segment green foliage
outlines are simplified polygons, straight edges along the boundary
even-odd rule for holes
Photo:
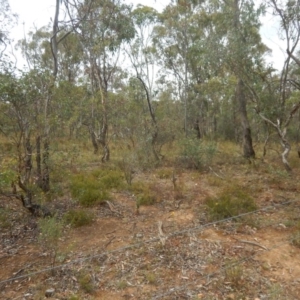
[[[124,280],[122,280],[118,282],[117,287],[119,290],[122,290],[128,287],[128,283]]]
[[[134,171],[136,163],[134,155],[132,155],[128,154],[119,164],[120,169],[123,171],[125,179],[128,185],[131,185],[134,175]]]
[[[123,187],[124,183],[123,175],[121,171],[105,169],[98,169],[88,173],[82,174],[78,174],[72,177],[70,187],[71,193],[73,198],[77,200],[81,205],[86,206],[91,206],[95,204],[103,202],[110,199],[110,195],[109,191],[112,189],[119,189]]]
[[[257,206],[255,202],[251,196],[246,192],[244,188],[238,186],[232,185],[232,186],[225,188],[221,194],[217,197],[207,199],[206,203],[211,220],[219,220],[239,215],[240,214],[250,212],[256,210]]]
[[[48,218],[40,219],[38,223],[38,226],[40,230],[39,242],[41,243],[43,247],[49,251],[50,251],[51,265],[53,266],[55,265],[58,249],[58,245],[59,239],[62,235],[63,225],[63,223],[58,220],[54,217],[52,218]]]
[[[226,282],[230,283],[230,285],[234,290],[238,289],[244,285],[243,276],[244,274],[243,269],[241,265],[237,263],[231,263],[230,265],[226,267],[225,272],[225,278]]]
[[[80,286],[81,289],[85,292],[90,294],[94,292],[95,288],[95,286],[90,275],[91,274],[84,273],[86,272],[81,272],[78,277],[78,282]]]
[[[149,190],[149,192],[142,194],[137,197],[137,207],[148,205],[152,205],[156,202],[156,198]]]
[[[77,210],[74,209],[69,211],[64,215],[64,221],[68,224],[69,224],[73,227],[79,227],[87,225],[90,225],[94,220],[94,215],[91,213],[81,209],[77,209]]]
[[[161,168],[156,171],[157,176],[161,179],[171,179],[173,175],[174,171],[174,170],[166,168]]]
[[[293,235],[291,239],[291,243],[298,248],[300,248],[300,230],[298,229]]]
[[[82,299],[78,296],[76,295],[72,295],[67,299],[70,300],[80,300]]]
[[[58,241],[62,234],[63,224],[58,220],[54,217],[52,218],[44,218],[39,220],[38,225],[40,232],[41,233],[39,238],[40,242],[41,242],[48,247],[54,247],[57,245]]]
[[[76,199],[81,205],[86,206],[91,206],[95,204],[103,202],[109,199],[110,196],[107,190],[103,189],[98,179],[91,175],[85,175],[81,174],[73,177],[71,181],[70,188],[72,197]]]
[[[136,182],[131,185],[130,189],[136,196],[136,203],[137,207],[139,207],[143,205],[150,205],[154,204],[157,200],[157,197],[153,191],[153,190],[150,185],[147,184],[143,182]]]
[[[188,168],[194,168],[199,170],[204,168],[208,166],[211,162],[217,151],[216,144],[214,143],[205,143],[199,139],[193,138],[187,138],[183,140],[181,147],[181,153],[179,159],[179,163]]]
[[[115,170],[100,169],[100,170],[93,171],[92,174],[94,176],[98,179],[102,187],[106,189],[119,189],[123,187],[124,185],[124,180],[122,172]]]
[[[16,174],[12,170],[8,170],[8,169],[6,170],[2,170],[2,172],[0,172],[0,189],[1,189],[5,188],[10,187],[12,181],[16,178]]]
[[[158,280],[157,275],[155,273],[151,272],[145,272],[145,279],[146,279],[148,283],[153,285],[157,284]]]
[[[9,221],[9,212],[6,210],[2,208],[0,208],[0,228],[2,229],[6,229],[10,227],[11,225]]]

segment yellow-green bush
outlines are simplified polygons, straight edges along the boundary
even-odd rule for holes
[[[78,278],[78,282],[80,286],[81,289],[85,292],[91,294],[94,292],[95,288],[95,286],[90,275],[91,274],[86,273],[83,271],[79,274]]]
[[[257,206],[255,202],[251,196],[242,187],[236,186],[231,186],[226,188],[222,191],[218,197],[211,197],[206,199],[206,203],[211,220],[219,220],[239,215],[240,214],[250,212],[256,210]]]
[[[154,192],[152,191],[150,186],[143,182],[136,182],[131,185],[130,189],[136,196],[137,203],[137,207],[141,206],[142,205],[151,205],[155,203],[157,199],[157,198]]]
[[[90,175],[84,175],[80,174],[75,176],[72,178],[70,188],[72,197],[78,201],[81,205],[85,206],[89,206],[106,201],[110,198],[110,196],[107,190],[103,188],[103,187],[98,179]]]
[[[171,179],[174,173],[174,170],[165,168],[160,168],[162,169],[158,169],[156,173],[159,178],[162,179]]]
[[[69,224],[73,227],[79,227],[91,224],[94,220],[94,215],[91,213],[81,209],[77,209],[77,210],[74,209],[69,211],[64,215],[64,221],[68,224]]]
[[[105,169],[100,169],[94,170],[91,172],[91,176],[92,176],[97,179],[98,179],[102,187],[106,189],[119,189],[123,187],[124,185],[124,177],[122,171],[117,170],[113,170],[104,168]]]
[[[1,229],[5,229],[10,228],[11,225],[9,219],[9,214],[7,210],[0,208],[0,227]]]
[[[116,170],[102,169],[98,169],[88,173],[75,175],[71,180],[70,188],[72,197],[78,201],[81,205],[86,206],[91,206],[95,204],[103,202],[110,199],[110,195],[109,191],[112,189],[119,189],[123,187],[124,183],[122,172]]]

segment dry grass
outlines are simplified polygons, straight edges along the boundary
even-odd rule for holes
[[[295,168],[294,176],[287,176],[275,152],[270,151],[265,162],[257,160],[250,164],[241,158],[239,147],[231,143],[219,143],[217,152],[208,170],[200,171],[179,168],[174,157],[161,163],[161,166],[144,171],[138,165],[131,186],[126,183],[124,172],[118,163],[124,155],[124,149],[114,148],[112,162],[105,165],[100,164],[100,156],[92,155],[92,148],[87,142],[77,143],[65,141],[57,144],[53,151],[54,167],[52,171],[57,191],[53,201],[53,206],[64,203],[70,194],[69,183],[76,178],[78,195],[84,189],[97,192],[102,189],[108,192],[111,205],[98,205],[91,208],[79,207],[74,203],[66,209],[68,223],[75,222],[74,228],[64,231],[59,239],[57,252],[61,252],[72,247],[66,254],[67,261],[79,261],[60,270],[53,276],[47,273],[34,277],[35,284],[25,279],[21,282],[9,284],[3,287],[3,296],[19,287],[14,297],[22,296],[28,292],[35,294],[33,298],[42,297],[45,285],[38,287],[41,282],[54,283],[56,288],[55,299],[121,299],[129,295],[136,299],[149,299],[161,295],[160,299],[253,299],[257,298],[278,299],[296,299],[300,292],[294,278],[299,278],[300,272],[297,267],[299,263],[299,205],[281,205],[284,201],[297,199],[299,189],[297,185],[299,178],[296,157],[291,153],[291,161]],[[2,234],[7,234],[3,238],[5,249],[24,249],[25,263],[22,256],[10,254],[3,258],[0,279],[6,279],[23,268],[29,273],[49,266],[47,260],[37,255],[40,251],[39,245],[32,242],[32,249],[26,249],[27,235],[22,239],[19,228],[24,228],[24,220],[10,217],[10,228],[4,228]],[[200,227],[212,220],[220,219],[273,205],[271,210],[260,212],[234,222],[226,222]],[[82,223],[91,220],[88,213],[92,208],[95,221],[90,227],[78,227]],[[159,238],[158,221],[163,221],[164,245]],[[277,249],[276,254],[285,253],[285,259],[273,255],[272,248]],[[143,205],[139,215],[135,215],[135,205]],[[2,213],[11,212],[6,207],[0,210],[0,223]],[[286,248],[286,252],[280,247],[283,242]],[[172,183],[175,169],[176,183]],[[18,240],[11,240],[19,233]],[[15,259],[16,266],[12,264],[11,259]],[[209,209],[204,205],[210,201]],[[64,168],[60,174],[60,165]],[[38,261],[38,268],[33,264]],[[255,243],[266,248],[258,247]]]

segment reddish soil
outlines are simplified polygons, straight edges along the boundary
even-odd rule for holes
[[[174,190],[171,178],[160,179],[155,171],[151,174],[138,174],[139,181],[151,182],[157,196],[157,203],[151,206],[141,206],[137,212],[134,195],[127,191],[114,192],[111,205],[99,205],[93,209],[97,216],[93,225],[72,229],[64,227],[64,234],[59,243],[55,269],[51,271],[50,245],[43,247],[37,242],[39,234],[36,222],[13,200],[3,198],[0,203],[3,207],[9,208],[13,211],[9,228],[4,228],[1,232],[0,263],[0,299],[44,299],[46,290],[50,288],[56,289],[49,299],[188,299],[300,299],[300,247],[300,239],[297,235],[299,228],[298,175],[294,174],[292,178],[267,173],[263,170],[253,170],[241,165],[238,171],[223,167],[210,173],[200,173],[192,171],[182,171],[178,176],[179,192]],[[267,208],[242,219],[211,223],[208,217],[205,199],[209,196],[215,196],[220,189],[234,183],[241,185],[250,190],[252,196],[260,209]],[[50,205],[63,211],[62,203],[69,202],[65,209],[72,205],[69,199],[58,199]],[[159,222],[162,222],[163,236],[159,232]]]

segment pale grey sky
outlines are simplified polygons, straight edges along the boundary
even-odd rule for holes
[[[10,5],[13,12],[19,14],[19,25],[15,28],[12,31],[11,37],[16,41],[24,37],[24,32],[27,32],[35,27],[38,28],[49,23],[51,18],[54,16],[55,0],[9,0]],[[285,56],[285,43],[278,38],[278,29],[276,19],[269,14],[268,14],[262,19],[263,25],[261,33],[263,41],[268,47],[272,49],[272,56],[267,57],[267,61],[275,66],[279,70],[282,68]],[[127,0],[126,3],[136,5],[140,3],[144,5],[152,6],[158,10],[162,9],[168,1],[166,0]]]

